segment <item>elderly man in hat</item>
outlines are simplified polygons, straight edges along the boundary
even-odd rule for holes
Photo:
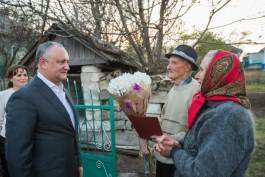
[[[179,141],[183,140],[188,127],[187,126],[188,109],[191,103],[193,94],[198,91],[198,82],[190,76],[191,70],[197,70],[198,68],[196,64],[197,54],[195,50],[191,46],[185,45],[180,45],[170,53],[165,55],[169,60],[169,63],[167,67],[168,76],[174,84],[167,96],[167,98],[162,111],[162,116],[161,127],[164,134],[170,135],[175,139]],[[174,177],[175,167],[172,158],[168,158],[161,156],[164,155],[155,151],[155,156],[157,160],[156,165],[156,177]]]

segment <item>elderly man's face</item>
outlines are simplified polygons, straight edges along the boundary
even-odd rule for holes
[[[185,60],[177,56],[172,55],[169,59],[169,63],[167,67],[168,76],[172,81],[176,83],[181,81],[186,78],[189,74],[191,67],[191,65]]]
[[[61,82],[62,81],[67,79],[67,73],[69,70],[69,56],[66,50],[62,47],[58,45],[54,45],[49,50],[47,58],[44,58],[42,59],[43,61],[41,65],[42,73],[46,78],[55,84],[57,84]]]

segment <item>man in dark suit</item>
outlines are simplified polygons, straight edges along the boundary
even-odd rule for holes
[[[78,125],[75,107],[69,95],[63,88],[62,81],[67,79],[67,73],[69,69],[69,56],[66,50],[61,44],[54,42],[47,42],[40,45],[36,53],[36,59],[38,66],[38,74],[26,86],[15,92],[9,100],[7,106],[6,141],[6,154],[8,167],[11,177],[82,177],[83,170],[81,165],[81,161],[78,143]]]

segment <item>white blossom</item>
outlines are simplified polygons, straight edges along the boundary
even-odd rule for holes
[[[124,73],[120,76],[111,80],[108,86],[108,88],[107,90],[111,93],[118,96],[122,96],[123,95],[130,90],[131,87],[135,84],[143,84],[147,87],[150,87],[151,83],[151,79],[150,76],[145,73],[139,72],[139,71],[132,74],[128,73]]]

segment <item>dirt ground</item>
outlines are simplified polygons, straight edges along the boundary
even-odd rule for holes
[[[118,153],[117,158],[117,163],[118,173],[130,173],[129,177],[155,177],[154,170],[148,175],[144,174],[143,161],[136,156],[134,155],[126,155]],[[250,100],[252,106],[252,110],[256,118],[257,117],[265,117],[265,93],[250,93],[247,95]]]

